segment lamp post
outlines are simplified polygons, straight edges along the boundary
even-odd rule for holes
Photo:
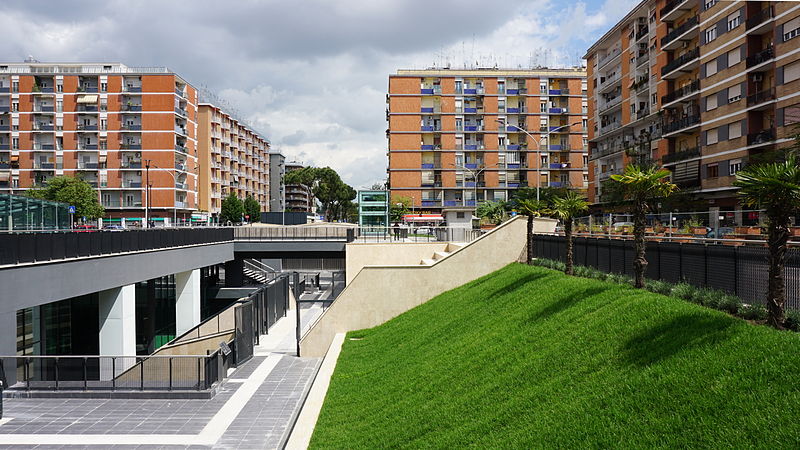
[[[540,140],[537,139],[527,131],[515,125],[507,124],[501,119],[496,119],[496,122],[504,126],[512,127],[525,134],[535,142],[537,146],[537,156],[539,157],[539,161],[537,161],[537,171],[536,194],[536,200],[540,201],[540,186],[541,164],[541,149]],[[543,138],[549,142],[549,135],[554,132],[566,127],[569,127],[581,124],[581,121],[574,123],[560,126],[548,131]]]
[[[469,172],[474,180],[474,187],[473,185],[474,195],[475,207],[477,210],[477,190],[478,176],[485,170],[488,168],[498,167],[496,165],[486,166],[481,167],[479,170],[475,171],[465,166],[454,164],[449,164],[457,169],[465,170]]]
[[[177,175],[168,169],[161,168],[157,165],[153,164],[154,169],[163,171],[171,175],[174,181],[174,187],[177,188]],[[173,227],[177,222],[177,205],[174,205],[173,212]],[[147,159],[148,167],[149,171],[149,165],[150,161]],[[176,202],[175,198],[173,198],[173,202]]]

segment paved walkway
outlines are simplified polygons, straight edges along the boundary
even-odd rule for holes
[[[294,349],[295,316],[293,309],[286,318],[281,319],[255,349],[255,357],[232,373],[214,398],[206,400],[104,399],[4,399],[4,418],[0,423],[0,448],[40,449],[63,448],[222,448],[253,449],[276,448],[286,439],[289,426],[296,415],[320,365],[320,359],[301,358],[281,353],[289,342]],[[315,311],[302,309],[301,321],[306,322]]]

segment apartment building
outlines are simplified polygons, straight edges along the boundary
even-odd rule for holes
[[[234,192],[241,199],[251,196],[261,204],[263,212],[269,210],[270,188],[270,145],[268,140],[232,116],[228,112],[210,103],[200,102],[198,112],[199,196],[199,209],[210,213],[213,219],[220,213],[222,199]]]
[[[287,211],[296,212],[315,213],[316,209],[314,206],[314,198],[311,194],[308,187],[302,185],[290,184],[284,186],[285,192],[285,197],[284,201]],[[285,173],[304,168],[302,164],[298,162],[285,162]]]
[[[67,175],[80,177],[98,189],[100,201],[107,210],[107,217],[119,220],[124,218],[140,222],[145,215],[145,204],[150,204],[150,217],[165,222],[189,217],[197,209],[196,90],[180,76],[163,67],[131,67],[118,63],[25,63],[0,63],[0,192],[19,194],[32,187],[45,184],[53,176]],[[149,178],[150,189],[145,189]]]
[[[269,200],[270,204],[269,211],[278,212],[282,212],[285,210],[284,187],[283,179],[286,170],[285,165],[285,156],[277,152],[273,152],[269,154],[269,192],[270,190]]]
[[[688,0],[661,1],[644,0],[588,50],[586,57],[589,85],[590,201],[603,203],[603,184],[612,174],[621,172],[631,162],[653,162],[671,170],[673,182],[707,203],[710,209],[732,210],[738,206],[733,183],[736,173],[748,164],[769,159],[792,143],[793,128],[800,119],[800,41],[800,2]]]
[[[585,70],[580,69],[509,70],[487,69],[465,70],[430,69],[426,70],[401,70],[390,76],[387,100],[389,185],[392,197],[401,196],[411,198],[415,208],[432,213],[473,211],[479,202],[508,200],[519,187],[569,187],[585,191],[588,182],[586,128],[587,115]]]

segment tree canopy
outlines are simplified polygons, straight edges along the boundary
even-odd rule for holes
[[[249,217],[249,222],[259,222],[261,214],[261,205],[252,195],[248,195],[243,202],[244,214]]]
[[[239,199],[235,193],[232,192],[222,201],[220,213],[220,222],[224,224],[228,222],[234,223],[240,223],[245,212],[244,203]]]
[[[105,210],[99,202],[97,191],[89,184],[79,178],[67,176],[58,176],[48,180],[47,185],[43,187],[32,189],[27,192],[27,196],[34,198],[60,202],[75,206],[76,210],[75,217],[85,217],[90,220],[96,219],[104,216]]]
[[[289,185],[295,184],[307,186],[315,198],[321,203],[324,216],[329,221],[346,219],[348,209],[352,208],[352,200],[358,195],[353,188],[342,181],[337,172],[330,168],[304,167],[304,168],[292,171],[284,175],[284,184]]]
[[[402,222],[403,216],[409,213],[410,207],[412,203],[412,199],[409,197],[397,195],[391,197],[390,212],[390,221],[393,223],[397,223]]]

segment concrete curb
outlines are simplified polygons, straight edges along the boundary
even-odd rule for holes
[[[334,371],[345,337],[346,333],[337,333],[332,342],[327,352],[296,420],[292,425],[286,444],[282,448],[293,450],[307,449],[309,445],[316,424],[329,386],[331,377]]]

